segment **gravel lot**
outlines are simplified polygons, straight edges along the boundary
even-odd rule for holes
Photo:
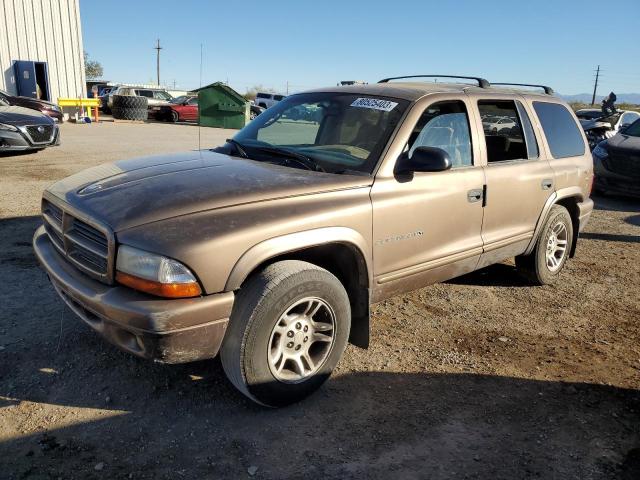
[[[198,128],[184,125],[102,123],[98,125],[62,125],[63,146],[34,154],[0,158],[0,270],[4,284],[0,294],[0,478],[14,479],[328,478],[639,479],[640,471],[640,202],[615,198],[596,198],[597,208],[559,287],[532,287],[523,282],[508,263],[392,299],[374,307],[372,345],[367,351],[350,346],[336,373],[321,391],[303,403],[279,411],[260,408],[237,393],[225,378],[218,360],[175,366],[155,364],[124,354],[100,339],[60,302],[34,259],[29,240],[38,224],[39,194],[51,182],[89,166],[121,158],[197,148]],[[202,145],[217,145],[234,132],[202,128]]]

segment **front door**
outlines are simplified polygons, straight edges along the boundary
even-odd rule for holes
[[[524,104],[518,100],[508,99],[478,99],[477,104],[484,133],[486,162],[485,170],[486,186],[485,207],[482,234],[485,252],[479,267],[522,253],[532,239],[536,225],[545,204],[554,191],[553,176],[548,160],[541,157],[533,127]]]
[[[443,172],[417,172],[408,177],[376,178],[371,193],[373,212],[373,256],[376,286],[373,300],[379,300],[403,290],[422,287],[427,284],[457,276],[474,269],[482,252],[481,230],[483,215],[483,201],[484,170],[473,158],[467,103],[459,100],[445,100],[427,106],[419,117],[405,147],[405,152],[410,156],[417,146],[439,147],[448,153],[453,165],[451,169]]]

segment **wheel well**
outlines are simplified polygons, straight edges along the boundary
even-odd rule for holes
[[[577,203],[581,200],[577,197],[567,197],[559,200],[556,204],[564,206],[568,211],[572,219],[573,233],[572,243],[570,253],[569,251],[570,258],[574,257],[576,249],[577,242],[579,231],[579,209]]]
[[[369,280],[367,266],[363,255],[357,248],[351,245],[342,243],[333,243],[318,246],[314,246],[273,257],[256,267],[253,271],[260,270],[271,264],[284,260],[298,260],[311,263],[327,270],[337,277],[343,285],[349,297],[352,317],[349,342],[359,347],[367,349],[369,342]]]

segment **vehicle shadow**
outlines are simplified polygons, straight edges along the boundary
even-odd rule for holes
[[[617,242],[636,243],[640,243],[640,235],[609,234],[605,233],[594,233],[584,232],[580,234],[580,238],[583,239],[600,240]]]
[[[520,275],[514,266],[501,263],[502,264],[495,264],[459,277],[447,281],[446,283],[461,285],[489,286],[494,287],[531,287],[531,284],[525,278]]]
[[[258,479],[430,478],[524,479],[531,478],[584,479],[640,479],[640,391],[584,382],[566,382],[493,375],[430,372],[428,363],[415,372],[348,371],[343,368],[316,394],[300,403],[279,410],[260,407],[238,393],[225,378],[219,360],[180,365],[162,365],[138,359],[106,343],[62,304],[37,265],[30,244],[31,235],[41,220],[36,216],[0,220],[0,274],[5,281],[0,297],[0,477],[9,479],[48,478],[108,479],[247,478],[249,467]],[[492,269],[499,278],[506,266]]]

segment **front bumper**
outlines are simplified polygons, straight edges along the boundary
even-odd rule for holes
[[[60,133],[58,127],[55,125],[55,133],[52,140],[46,143],[32,143],[23,132],[22,130],[16,131],[0,130],[0,152],[9,151],[16,151],[37,150],[52,146],[60,145]]]
[[[36,256],[63,301],[86,323],[113,344],[134,355],[167,363],[182,363],[216,357],[224,337],[234,300],[233,292],[222,293],[189,299],[161,299],[121,286],[110,286],[94,280],[77,270],[60,255],[51,242],[42,226],[35,232],[33,243]]]

